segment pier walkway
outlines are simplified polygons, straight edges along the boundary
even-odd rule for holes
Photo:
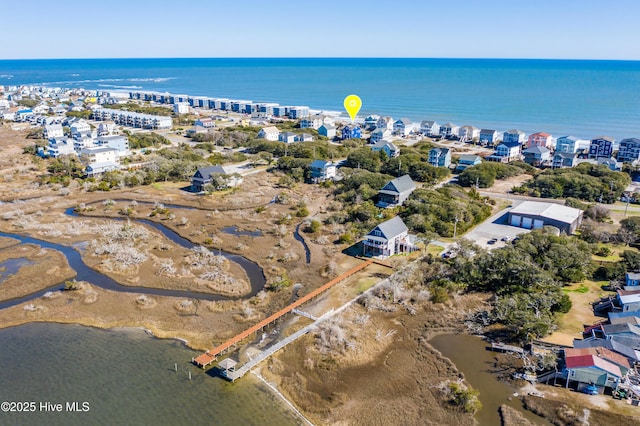
[[[192,360],[192,362],[203,369],[216,361],[218,355],[237,344],[243,340],[260,331],[267,326],[289,313],[295,310],[303,304],[318,296],[338,283],[374,263],[370,258],[337,277],[326,283],[322,286],[297,300],[286,307],[261,321],[252,327],[244,331],[211,350],[206,352]],[[243,370],[244,366],[238,370]],[[279,343],[273,346],[279,345]]]

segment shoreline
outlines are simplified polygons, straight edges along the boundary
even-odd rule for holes
[[[310,116],[318,112],[327,115],[335,116],[336,121],[343,124],[354,123],[361,124],[366,115],[391,116],[397,119],[410,116],[413,123],[419,126],[422,120],[434,120],[442,123],[454,121],[464,123],[459,126],[475,126],[472,122],[478,123],[478,128],[493,129],[501,133],[510,129],[518,129],[524,131],[527,135],[537,132],[548,132],[559,135],[555,137],[574,135],[581,139],[589,140],[604,135],[610,135],[617,132],[612,124],[609,129],[602,130],[602,128],[576,131],[563,131],[562,124],[546,126],[542,124],[535,128],[523,118],[501,120],[489,119],[478,119],[476,115],[469,119],[452,117],[451,114],[444,116],[439,113],[419,114],[404,111],[388,112],[381,112],[374,108],[370,109],[365,108],[360,116],[353,121],[341,110],[337,110],[333,107],[323,108],[301,105],[306,101],[283,103],[282,107],[293,106],[300,106],[308,108]],[[253,96],[237,97],[233,94],[227,95],[202,95],[190,94],[186,95],[182,92],[145,88],[141,86],[126,88],[111,88],[102,86],[98,83],[114,79],[100,78],[95,80],[65,81],[10,84],[6,86],[25,86],[50,90],[54,89],[92,91],[110,94],[129,95],[125,101],[147,101],[156,105],[173,106],[167,102],[158,102],[151,100],[131,98],[130,93],[167,95],[172,96],[184,96],[188,99],[227,99],[231,102],[239,102]],[[201,111],[208,111],[222,113],[231,113],[246,117],[252,115],[236,111],[190,106]],[[178,77],[169,78],[117,78],[123,81],[133,80],[155,82],[160,80],[167,81]],[[623,139],[635,137],[630,130],[626,136],[619,135],[615,136],[616,144]],[[251,104],[266,104],[275,103],[280,105],[277,101],[273,100],[252,101],[248,100]],[[583,62],[586,60],[548,60],[559,62]],[[92,83],[96,86],[80,86],[76,83]],[[474,60],[504,61],[499,59],[467,59]],[[635,63],[640,61],[609,61],[624,63]],[[288,117],[272,117],[268,119],[274,118],[289,119]],[[537,61],[528,58],[521,61]],[[125,100],[123,95],[118,99]],[[364,58],[368,59],[381,59],[379,58]],[[429,58],[415,58],[430,60]]]

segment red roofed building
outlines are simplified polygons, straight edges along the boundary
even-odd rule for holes
[[[529,136],[527,143],[527,148],[531,148],[537,146],[542,146],[549,149],[553,148],[553,139],[551,135],[547,133],[543,132],[537,132],[539,133],[534,133]]]
[[[620,369],[623,376],[631,367],[629,360],[624,356],[604,347],[588,347],[584,348],[568,348],[564,350],[565,356],[571,358],[577,356],[594,355],[597,357],[616,365],[620,368]]]
[[[623,374],[619,366],[605,359],[593,354],[581,354],[582,349],[579,349],[577,353],[572,353],[570,349],[565,349],[565,376],[567,379],[567,388],[571,381],[576,382],[579,388],[583,385],[587,385],[591,384],[602,387],[616,388]]]

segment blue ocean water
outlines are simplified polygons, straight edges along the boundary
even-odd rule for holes
[[[53,86],[111,90],[147,90],[251,100],[277,102],[284,105],[307,105],[314,109],[341,110],[344,97],[351,93],[358,94],[364,102],[360,116],[372,113],[419,121],[427,119],[501,130],[518,128],[526,132],[545,131],[557,136],[570,134],[584,138],[607,135],[617,138],[640,137],[640,61],[517,60],[483,59],[280,59],[107,59],[85,60],[0,60],[0,85],[19,84],[45,84]]]

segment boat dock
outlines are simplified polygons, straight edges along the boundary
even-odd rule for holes
[[[214,348],[193,359],[192,362],[203,369],[209,365],[213,364],[221,353],[229,349],[252,335],[261,331],[266,327],[287,314],[298,310],[300,306],[321,294],[343,280],[360,271],[373,263],[372,259],[368,259],[349,270],[306,295],[301,297],[286,307],[266,318],[253,326]],[[289,336],[271,347],[247,363],[237,370],[231,369],[225,371],[225,377],[232,381],[242,376],[261,361],[307,332],[311,329],[306,327],[301,330]],[[300,333],[305,329],[305,333]]]
[[[524,354],[524,349],[516,346],[508,345],[500,343],[492,343],[491,346],[491,351],[506,352]]]

